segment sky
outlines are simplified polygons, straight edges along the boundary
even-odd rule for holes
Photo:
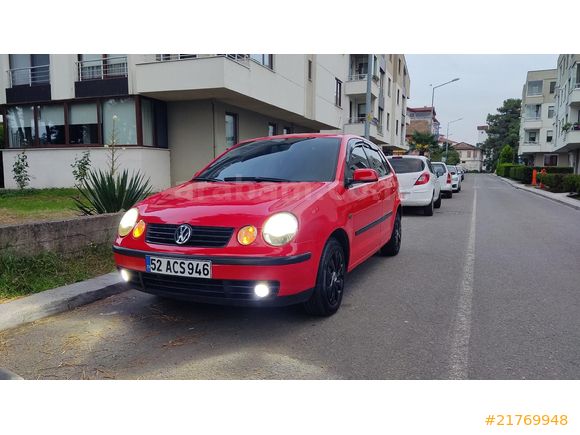
[[[440,134],[446,135],[448,122],[461,118],[462,120],[450,124],[449,135],[451,140],[475,144],[477,140],[477,125],[484,125],[488,113],[496,113],[496,109],[501,106],[504,100],[510,98],[521,98],[527,70],[555,69],[558,55],[482,55],[405,55],[411,80],[410,98],[407,107],[430,106],[432,93],[430,84],[437,85],[460,77],[459,81],[435,89],[434,105],[440,125]]]

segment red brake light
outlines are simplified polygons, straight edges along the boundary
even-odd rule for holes
[[[452,180],[451,173],[448,172],[447,179],[447,184],[453,183],[452,182]]]
[[[415,183],[415,185],[421,185],[425,184],[429,182],[430,177],[429,173],[423,173],[417,180]]]

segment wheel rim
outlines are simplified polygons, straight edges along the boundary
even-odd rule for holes
[[[327,262],[325,270],[325,278],[324,283],[327,300],[330,305],[334,305],[338,303],[342,294],[344,287],[345,265],[343,252],[339,249],[334,249]]]
[[[401,224],[400,218],[396,218],[398,219],[395,222],[395,245],[397,250],[399,249],[401,242],[402,237]]]

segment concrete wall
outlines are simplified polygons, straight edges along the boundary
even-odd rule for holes
[[[121,213],[73,218],[60,221],[0,226],[0,251],[8,250],[25,255],[34,255],[44,251],[59,252],[75,252],[91,244],[113,243],[119,222],[121,217]]]
[[[26,149],[25,153],[28,157],[28,172],[31,178],[29,187],[34,188],[61,187],[74,187],[74,179],[71,166],[77,156],[80,157],[86,149],[90,150],[91,168],[96,169],[105,169],[108,165],[107,160],[110,156],[108,148],[79,148],[42,148]],[[120,147],[117,151],[118,155],[118,164],[120,169],[126,169],[130,172],[140,170],[145,176],[150,178],[150,183],[155,191],[162,190],[170,186],[169,150],[165,149],[140,147],[130,147],[124,148]],[[22,149],[2,149],[5,185],[6,189],[14,189],[18,187],[12,177],[12,168],[17,155],[21,153]]]

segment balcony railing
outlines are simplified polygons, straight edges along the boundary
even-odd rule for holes
[[[43,65],[39,66],[10,69],[8,72],[9,87],[22,86],[32,86],[46,84],[50,83],[50,70],[49,65]]]
[[[354,81],[367,80],[367,75],[366,73],[364,74],[350,74],[348,80],[350,81]],[[376,75],[374,75],[373,74],[372,79],[375,83],[378,83],[379,81],[379,77]]]
[[[127,60],[126,56],[119,56],[117,57],[107,57],[99,59],[80,61],[77,62],[77,73],[78,81],[101,80],[108,78],[112,78],[127,77]]]
[[[366,114],[362,116],[348,118],[347,123],[348,124],[353,124],[364,123],[366,119]],[[380,128],[382,128],[382,124],[379,123],[378,118],[373,118],[370,123]]]

